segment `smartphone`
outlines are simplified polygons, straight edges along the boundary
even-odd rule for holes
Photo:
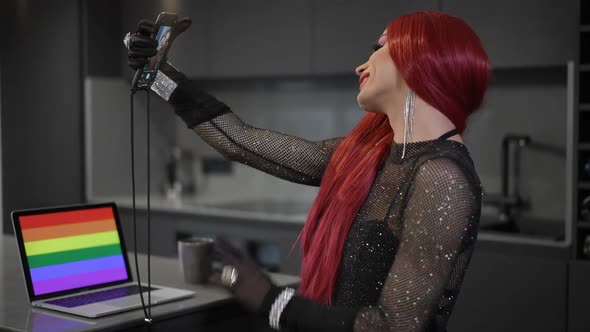
[[[158,16],[156,22],[156,31],[154,36],[151,36],[158,42],[157,50],[157,54],[150,58],[148,63],[139,71],[137,72],[132,85],[136,90],[149,88],[154,81],[160,67],[166,56],[174,38],[173,33],[174,32],[173,28],[178,19],[177,15],[173,13],[162,12]]]

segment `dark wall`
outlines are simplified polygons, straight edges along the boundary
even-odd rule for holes
[[[27,1],[1,0],[0,8],[3,36],[3,44],[1,49],[2,97],[1,131],[2,137],[3,225],[4,233],[13,233],[9,213],[15,209],[78,203],[84,201],[82,76],[81,53],[81,0],[31,0]]]
[[[87,50],[84,55],[86,63],[86,76],[98,76],[117,77],[121,76],[121,59],[124,54],[124,47],[122,41],[125,33],[121,30],[120,17],[120,0],[83,0],[84,25],[83,23],[85,40],[90,40],[86,46]]]

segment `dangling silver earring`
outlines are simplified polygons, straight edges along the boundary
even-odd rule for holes
[[[404,143],[402,155],[402,160],[405,155],[406,143],[408,139],[408,136],[411,138],[413,130],[414,114],[414,109],[415,93],[410,89],[408,89],[405,102],[404,115]]]

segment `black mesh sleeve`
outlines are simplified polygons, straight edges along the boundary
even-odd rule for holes
[[[481,204],[481,187],[464,173],[457,163],[447,157],[427,161],[418,169],[411,186],[403,216],[403,229],[400,244],[385,282],[377,305],[358,309],[323,305],[295,296],[286,307],[281,318],[281,326],[288,331],[428,331],[435,320],[444,319],[458,293],[465,270],[470,260],[478,229]],[[440,327],[445,324],[433,324]]]
[[[257,128],[247,124],[232,112],[226,112],[191,128],[211,146],[228,159],[245,164],[272,175],[293,182],[308,185],[319,186],[324,172],[333,153],[345,137],[340,137],[317,141],[311,141],[269,130]]]
[[[338,145],[343,141],[344,137],[340,137],[317,141],[311,141],[273,131],[256,128],[245,123],[224,103],[200,88],[196,82],[189,79],[170,64],[166,64],[161,71],[178,85],[168,100],[177,115],[202,138],[211,146],[228,159],[245,164],[280,178],[297,183],[315,186],[319,186],[324,172],[333,153]]]

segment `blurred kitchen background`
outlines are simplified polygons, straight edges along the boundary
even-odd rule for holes
[[[369,57],[372,45],[389,22],[402,14],[418,10],[439,10],[464,18],[480,36],[493,64],[493,80],[482,109],[472,116],[463,137],[475,163],[485,191],[479,240],[448,330],[453,331],[588,331],[590,327],[590,236],[590,2],[586,0],[388,0],[343,1],[335,0],[218,0],[200,1],[178,0],[3,0],[0,4],[3,38],[0,70],[3,233],[12,233],[10,210],[85,202],[117,201],[127,238],[131,239],[130,82],[134,73],[128,67],[122,39],[143,18],[155,19],[162,10],[193,18],[193,26],[175,41],[168,60],[233,109],[249,125],[314,140],[345,136],[364,114],[355,101],[359,83],[353,69]],[[241,164],[227,161],[184,125],[165,102],[151,95],[151,166],[152,251],[161,256],[176,256],[176,241],[183,237],[225,235],[250,252],[263,265],[272,271],[299,274],[300,254],[292,246],[303,225],[318,188],[286,182]],[[135,146],[138,215],[142,226],[146,222],[147,166],[145,95],[140,93],[135,98]],[[140,236],[146,236],[144,227],[140,227]]]

